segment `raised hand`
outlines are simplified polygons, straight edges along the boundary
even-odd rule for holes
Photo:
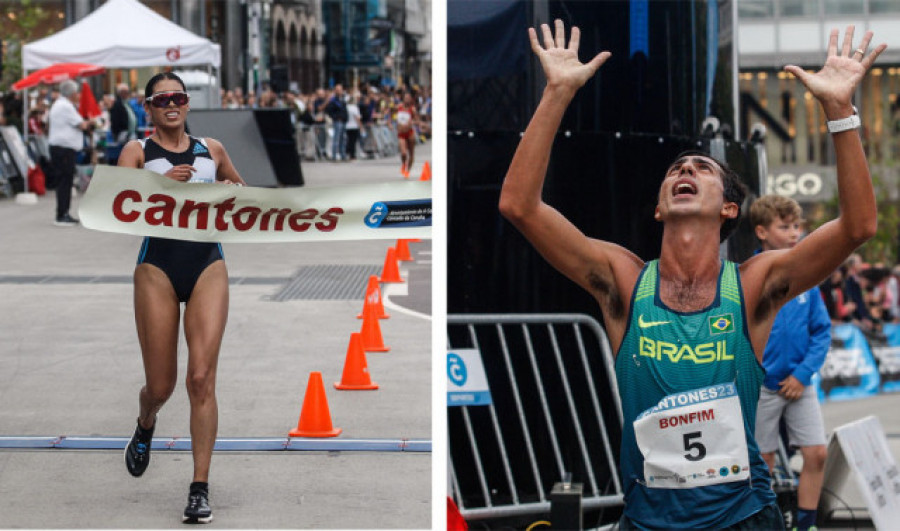
[[[558,19],[555,22],[555,39],[547,23],[541,25],[544,43],[543,48],[539,43],[537,33],[533,27],[528,29],[532,49],[539,58],[549,86],[569,88],[574,92],[590,79],[603,63],[612,55],[607,51],[599,53],[589,63],[581,63],[578,58],[578,52],[580,33],[578,27],[572,26],[569,45],[565,46],[565,29],[562,21]]]
[[[839,30],[833,29],[830,34],[826,62],[818,72],[811,74],[794,65],[785,66],[784,70],[794,74],[820,102],[828,115],[830,110],[840,111],[849,107],[855,89],[878,56],[888,47],[883,43],[866,55],[867,50],[874,33],[867,31],[856,49],[852,46],[854,26],[850,25],[846,29],[842,46],[838,53]],[[829,116],[829,119],[841,118],[845,116]]]

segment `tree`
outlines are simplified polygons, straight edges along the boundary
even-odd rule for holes
[[[878,226],[875,236],[865,244],[858,251],[867,263],[883,263],[889,267],[898,263],[898,245],[900,245],[900,202],[897,198],[896,181],[888,177],[897,173],[897,164],[891,160],[871,168],[871,176],[877,204],[877,218]],[[838,199],[836,195],[825,204],[823,219],[811,220],[811,229],[816,228],[825,222],[836,217],[839,209]]]
[[[36,29],[50,14],[48,10],[43,8],[33,0],[20,0],[0,9],[0,32],[3,36],[4,44],[3,50],[2,73],[0,77],[0,91],[8,91],[13,83],[22,77],[22,60],[21,53],[23,44],[28,42],[37,37],[43,37],[51,34],[52,30],[47,31],[44,35],[35,35]]]

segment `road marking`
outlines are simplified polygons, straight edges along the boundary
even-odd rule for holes
[[[382,293],[383,304],[387,310],[388,308],[405,314],[411,316],[431,321],[431,316],[404,307],[392,302],[390,299],[391,296],[400,297],[407,296],[408,292],[408,275],[406,269],[401,269],[401,277],[406,281],[402,283],[387,283],[383,284]]]
[[[316,439],[283,437],[277,438],[218,438],[214,447],[216,451],[336,451],[426,452],[431,452],[431,440],[402,438],[388,439]],[[130,437],[76,436],[71,437],[61,436],[0,436],[0,449],[36,449],[95,450],[123,450],[129,441]],[[152,447],[153,451],[191,451],[191,437],[162,437],[153,439]]]

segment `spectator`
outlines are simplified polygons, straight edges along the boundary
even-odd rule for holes
[[[900,321],[900,280],[897,279],[900,277],[900,265],[896,265],[892,270],[887,282],[887,312],[889,313],[891,322],[896,322]]]
[[[277,96],[272,90],[267,88],[260,94],[259,101],[259,107],[264,108],[274,108],[278,106]]]
[[[116,144],[123,145],[133,139],[137,139],[137,129],[138,123],[137,118],[132,108],[128,103],[130,90],[127,84],[123,83],[118,85],[117,84],[115,100],[109,112],[110,116],[110,128],[113,140]],[[114,160],[109,164],[115,164]]]
[[[23,131],[23,103],[19,93],[11,92],[6,95],[3,100],[3,116],[5,120],[5,125],[14,127],[18,131]]]
[[[148,126],[147,116],[143,104],[143,95],[137,90],[132,93],[132,97],[127,101],[135,116],[136,120],[136,129],[139,137],[141,136],[140,131]]]
[[[84,147],[84,132],[90,130],[92,122],[83,119],[74,105],[79,101],[80,89],[76,82],[69,80],[60,85],[60,96],[51,107],[49,115],[49,139],[51,159],[51,165],[53,176],[50,180],[56,183],[56,198],[57,202],[55,226],[73,226],[79,223],[69,213],[77,153]]]
[[[373,125],[374,121],[374,116],[375,100],[370,93],[367,91],[363,93],[358,106],[361,116],[362,126],[367,127]]]
[[[351,98],[347,105],[348,118],[346,127],[347,143],[347,153],[350,160],[356,160],[356,148],[360,133],[361,112],[356,102],[356,98]]]
[[[422,98],[422,103],[420,107],[420,131],[423,136],[427,138],[431,138],[431,125],[432,103],[430,89],[426,88]]]
[[[844,283],[845,287],[846,302],[852,302],[854,306],[850,315],[853,322],[865,331],[871,331],[874,326],[874,321],[868,310],[867,304],[864,295],[864,288],[866,281],[859,274],[864,267],[864,263],[861,256],[854,252],[845,262],[847,273]]]
[[[337,84],[334,89],[334,93],[325,106],[325,112],[331,120],[333,128],[332,157],[334,161],[347,160],[345,131],[348,118],[347,104],[344,100],[344,93],[342,84]]]
[[[779,422],[784,418],[791,445],[800,447],[803,463],[798,490],[797,529],[806,530],[815,525],[817,508],[823,482],[826,453],[824,425],[816,391],[811,385],[811,378],[823,365],[831,341],[831,324],[818,287],[814,287],[787,302],[776,314],[762,360],[762,365],[766,372],[760,392],[756,421],[755,435],[762,456],[772,474],[779,440]],[[802,212],[798,203],[792,199],[776,195],[767,195],[756,200],[750,207],[750,223],[761,243],[761,252],[791,249],[799,242],[801,232],[800,225]]]
[[[833,271],[830,277],[823,282],[821,286],[821,293],[830,317],[833,324],[843,323],[851,320],[855,307],[854,303],[846,300],[844,280],[847,269],[843,265]]]
[[[315,96],[312,101],[312,113],[316,120],[320,122],[324,120],[324,108],[328,100],[328,96],[326,92],[322,87],[316,90]]]
[[[45,136],[47,132],[47,129],[45,121],[45,110],[43,105],[39,102],[38,106],[30,110],[28,122],[28,132],[30,135]]]
[[[307,96],[301,95],[297,100],[297,106],[300,111],[298,117],[300,132],[300,152],[302,157],[308,160],[315,160],[316,156],[316,133],[313,126],[317,123],[311,111],[312,107],[311,96]]]

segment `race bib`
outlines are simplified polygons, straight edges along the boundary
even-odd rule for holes
[[[397,111],[397,123],[404,126],[409,124],[411,120],[411,114],[407,111]]]
[[[741,406],[735,385],[727,383],[668,395],[655,406],[641,413],[633,423],[637,444],[644,458],[644,474],[646,486],[652,488],[693,488],[748,479],[750,475],[749,458]]]

